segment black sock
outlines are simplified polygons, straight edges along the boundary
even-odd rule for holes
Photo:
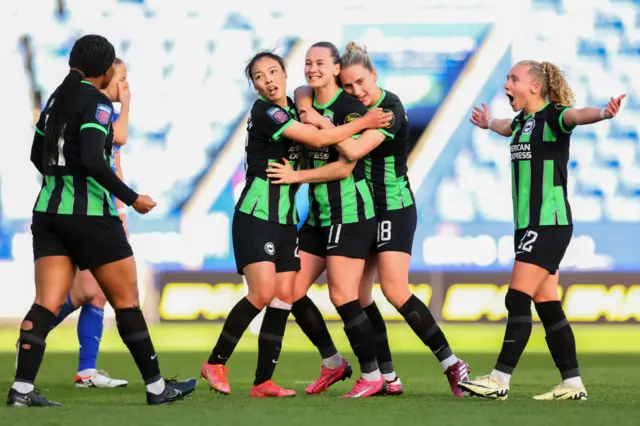
[[[286,325],[290,310],[281,309],[272,307],[267,307],[260,331],[258,342],[258,360],[255,378],[254,385],[259,385],[271,379],[273,375],[280,353]]]
[[[403,316],[416,335],[422,340],[424,344],[430,348],[440,362],[450,357],[453,353],[444,334],[436,322],[428,307],[419,299],[415,295],[411,295],[407,302],[401,307],[398,310]]]
[[[501,350],[495,368],[498,371],[508,374],[512,374],[529,340],[532,329],[531,298],[529,295],[513,289],[509,289],[505,299],[505,305],[508,311],[508,316],[506,329]]]
[[[546,341],[554,361],[561,374],[563,380],[574,377],[580,376],[577,357],[575,340],[573,332],[564,312],[560,301],[551,301],[549,302],[536,303],[536,309],[546,331]]]
[[[49,332],[56,320],[56,315],[47,309],[37,304],[33,304],[23,321],[20,332],[18,356],[18,363],[15,376],[15,381],[33,384],[37,375],[39,369],[42,362],[46,345],[45,341]],[[29,327],[28,321],[31,327],[28,331],[23,327]]]
[[[376,371],[378,367],[373,339],[373,332],[371,324],[365,313],[360,305],[358,300],[356,300],[337,307],[337,311],[344,323],[344,329],[353,350],[359,361],[361,373],[370,373]]]
[[[387,329],[383,318],[375,302],[364,308],[364,310],[372,326],[374,340],[377,359],[380,370],[382,374],[388,374],[394,372],[391,353],[387,336]]]
[[[307,295],[293,303],[291,312],[294,316],[297,324],[309,339],[313,345],[317,347],[323,359],[329,358],[338,353],[330,335],[328,329],[320,311],[314,303]]]
[[[161,377],[158,359],[150,337],[145,319],[139,307],[131,307],[133,308],[115,309],[115,315],[117,327],[120,336],[132,355],[145,383],[148,384],[158,381]]]
[[[261,311],[257,308],[245,297],[240,300],[231,310],[224,324],[223,329],[217,342],[208,360],[208,364],[225,364],[230,357],[243,334],[253,320]]]

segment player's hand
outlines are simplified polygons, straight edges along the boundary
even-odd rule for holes
[[[134,202],[132,206],[137,212],[141,214],[145,214],[151,211],[155,207],[157,203],[148,196],[146,195],[139,195],[135,202]]]
[[[362,120],[365,120],[366,128],[370,129],[387,128],[390,124],[393,117],[393,113],[386,113],[380,108],[374,108],[366,113]]]
[[[120,81],[117,83],[118,93],[118,101],[125,105],[129,105],[130,104],[130,100],[131,94],[129,89],[129,85],[127,81]]]
[[[488,129],[488,123],[491,118],[491,114],[488,106],[484,103],[482,103],[482,109],[476,106],[475,106],[470,119],[471,123],[483,129]]]
[[[293,169],[288,160],[284,158],[282,158],[283,163],[269,163],[267,170],[267,176],[273,184],[291,184],[298,183],[296,180],[296,173]]]
[[[620,109],[621,104],[622,100],[626,97],[626,94],[623,94],[616,98],[612,97],[611,96],[611,100],[605,108],[605,118],[608,119],[612,118],[616,116]]]
[[[320,114],[314,109],[310,109],[308,110],[304,110],[300,117],[303,123],[312,125],[321,129],[327,127],[326,124],[332,123],[328,119],[324,117]],[[332,126],[327,126],[330,127]]]

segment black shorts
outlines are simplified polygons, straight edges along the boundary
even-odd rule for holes
[[[371,246],[375,244],[377,220],[373,218],[365,221],[347,224],[337,224],[325,227],[312,227],[305,224],[300,230],[300,250],[320,257],[335,256],[341,256],[362,259],[367,259]]]
[[[397,210],[379,210],[377,217],[377,236],[376,241],[372,249],[373,252],[378,253],[386,251],[401,252],[412,254],[412,247],[417,224],[417,210],[415,204],[408,207]]]
[[[118,216],[102,216],[62,215],[46,213],[34,212],[31,227],[33,238],[34,261],[42,257],[55,256],[67,256],[82,270],[92,269],[133,256],[132,250],[126,236],[122,222]]]
[[[514,240],[515,260],[522,262],[536,265],[548,270],[551,275],[555,274],[562,260],[572,238],[573,226],[569,225],[567,226],[531,226],[527,228],[516,230],[514,236]]]
[[[300,270],[300,262],[298,252],[298,233],[296,225],[284,225],[274,222],[260,219],[250,215],[236,211],[233,217],[232,228],[232,239],[237,271],[240,275],[244,275],[243,268],[249,264],[266,261],[275,263],[277,273],[295,271]]]

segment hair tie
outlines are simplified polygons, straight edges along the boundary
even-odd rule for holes
[[[70,71],[72,71],[76,72],[80,74],[82,79],[86,78],[85,77],[85,75],[83,71],[77,68],[70,68]]]

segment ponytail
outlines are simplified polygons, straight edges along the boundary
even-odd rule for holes
[[[44,140],[45,144],[46,159],[47,163],[56,163],[58,156],[59,142],[63,135],[64,128],[67,121],[68,113],[68,106],[76,94],[83,77],[81,73],[74,70],[70,70],[66,77],[54,93],[48,107],[48,116],[46,120],[46,128]]]
[[[559,103],[568,106],[572,106],[574,102],[574,95],[567,81],[563,72],[555,64],[548,62],[542,62],[541,64],[543,72],[546,76],[548,81],[548,89],[547,96],[550,101]]]
[[[77,40],[74,44],[70,53],[69,62],[70,71],[55,91],[47,108],[48,117],[46,118],[45,133],[46,162],[56,164],[59,153],[59,142],[63,135],[71,104],[77,93],[83,78],[95,78],[105,75],[113,65],[116,59],[114,46],[104,37],[97,35],[86,35]]]
[[[542,62],[527,60],[516,63],[519,65],[524,65],[529,66],[529,73],[534,79],[542,84],[541,96],[547,101],[559,103],[568,106],[573,106],[574,102],[574,95],[567,81],[563,72],[555,64],[548,62]]]

